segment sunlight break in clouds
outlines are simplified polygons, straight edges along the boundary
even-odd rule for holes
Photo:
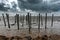
[[[12,2],[14,1],[17,5],[17,10],[20,11],[20,9],[19,9],[17,0],[8,0],[10,4],[10,6],[12,6],[11,3]]]
[[[43,0],[43,2],[45,2],[49,3],[51,0]]]

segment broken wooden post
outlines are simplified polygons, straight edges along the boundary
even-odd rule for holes
[[[47,12],[45,15],[45,29],[47,29]]]
[[[39,12],[38,21],[38,30],[40,33],[40,14]]]
[[[41,14],[41,25],[43,25],[43,18]]]
[[[10,28],[9,18],[9,14],[6,14],[8,25],[9,30]]]
[[[54,14],[52,14],[51,26],[52,28],[53,26],[53,20]]]
[[[4,23],[4,26],[6,26],[6,22],[5,19],[4,14],[2,14]]]
[[[16,21],[17,19],[17,25],[19,31],[19,14],[16,14],[17,18]]]

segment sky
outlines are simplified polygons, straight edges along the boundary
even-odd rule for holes
[[[60,11],[60,0],[6,0],[8,1],[4,0],[6,1],[5,4],[8,4],[9,4],[10,8],[14,9],[15,8],[11,6],[14,6],[10,3],[14,1],[17,6],[16,7],[17,10],[22,11],[20,10],[25,11],[31,11],[44,12],[53,12]],[[1,3],[1,0],[0,1]],[[7,5],[5,5],[5,6],[6,6]]]
[[[18,10],[18,11],[21,10],[19,9],[17,0],[0,0],[0,4],[3,2],[5,4],[4,7],[10,7],[10,9],[15,11],[15,9],[14,8],[16,6],[16,10]],[[15,3],[16,5],[12,4]],[[2,5],[3,5],[3,4]],[[1,5],[0,5],[1,6]],[[13,6],[14,6],[14,7]],[[1,7],[0,8],[1,8]],[[3,8],[2,9],[3,9]],[[7,9],[8,10],[8,9]]]
[[[52,11],[56,12],[54,11],[60,11],[60,0],[18,0],[18,2],[20,9],[24,10],[25,9],[34,11],[43,12],[54,12]]]
[[[3,3],[8,4],[12,4],[10,3],[14,1],[17,5],[18,4],[17,0],[4,0],[0,0],[0,3],[3,1]]]
[[[20,11],[20,8],[18,6],[18,1],[16,0],[8,0],[10,4],[10,6],[12,6],[11,3],[12,2],[14,1],[17,5],[17,10]]]

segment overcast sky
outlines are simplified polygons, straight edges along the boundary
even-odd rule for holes
[[[19,5],[20,9],[24,10],[25,9],[36,11],[46,12],[46,11],[50,12],[48,11],[60,11],[60,0],[18,0]]]
[[[26,10],[24,11],[28,10],[41,12],[45,12],[48,11],[48,12],[52,11],[57,12],[55,11],[60,11],[60,0],[6,0],[8,1],[5,0],[4,2],[5,4],[9,4],[11,8],[12,6],[11,2],[13,2],[14,1],[17,5],[17,9],[20,10]],[[1,2],[1,0],[0,0],[0,4]]]

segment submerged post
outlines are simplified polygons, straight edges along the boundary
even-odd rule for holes
[[[38,30],[40,33],[40,14],[39,12],[38,21]]]
[[[19,31],[19,14],[16,14],[17,20],[16,18],[17,21],[17,25]]]
[[[9,14],[6,14],[8,25],[9,30],[10,28],[9,18]]]
[[[4,23],[4,26],[6,26],[6,22],[5,19],[4,14],[2,14]]]
[[[52,14],[51,26],[52,28],[53,26],[53,20],[54,14]]]

